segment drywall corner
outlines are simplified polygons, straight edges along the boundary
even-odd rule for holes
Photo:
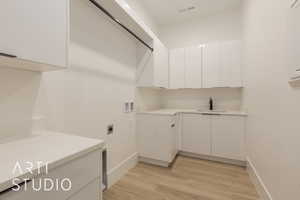
[[[273,200],[273,197],[272,199],[271,195],[263,181],[259,175],[257,171],[249,157],[247,159],[247,170],[251,180],[255,187],[260,197],[260,200]]]
[[[109,171],[108,174],[108,188],[109,188],[116,183],[131,169],[135,167],[138,162],[138,153],[135,153],[133,154],[122,162],[117,166]]]

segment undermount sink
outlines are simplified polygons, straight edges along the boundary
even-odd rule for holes
[[[225,110],[198,110],[199,112],[212,113],[223,113],[228,111]]]

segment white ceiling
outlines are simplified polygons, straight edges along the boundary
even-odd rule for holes
[[[204,17],[210,15],[212,15],[227,9],[232,9],[240,4],[241,0],[139,0],[145,8],[154,19],[158,25],[164,25],[173,24],[179,22],[183,22],[183,21],[192,19],[196,17]],[[185,9],[192,6],[196,9],[183,13],[179,13],[179,9]]]

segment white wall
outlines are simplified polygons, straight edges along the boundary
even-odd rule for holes
[[[162,106],[165,108],[170,108],[193,109],[209,109],[209,98],[213,96],[215,109],[235,110],[239,110],[241,106],[241,89],[225,88],[217,88],[213,89],[190,89],[172,90],[164,91],[162,95]]]
[[[128,34],[119,27],[112,23],[96,8],[86,0],[71,0],[71,30],[70,69],[58,72],[51,72],[43,74],[41,87],[39,95],[38,107],[35,114],[45,116],[47,129],[89,137],[102,139],[106,142],[108,149],[108,166],[109,170],[115,169],[124,161],[136,153],[136,140],[134,128],[134,114],[127,114],[123,113],[123,108],[124,102],[135,100],[135,77],[137,60],[136,43]],[[114,124],[115,130],[113,135],[106,135],[108,124]]]
[[[161,108],[162,106],[162,99],[161,101],[162,90],[153,88],[137,88],[136,93],[136,104],[137,102],[136,109],[137,111],[141,111],[156,110]]]
[[[300,193],[300,144],[300,134],[299,124],[300,108],[299,104],[300,100],[300,90],[293,88],[288,84],[289,76],[289,69],[291,53],[288,46],[288,39],[290,34],[287,28],[291,1],[273,0],[246,0],[244,8],[244,28],[246,79],[246,86],[244,90],[244,106],[248,109],[249,113],[247,129],[248,155],[269,191],[274,200],[292,200],[299,199]]]
[[[137,15],[151,30],[153,32],[157,35],[159,34],[159,28],[155,21],[154,21],[152,17],[149,13],[144,7],[141,1],[139,0],[125,0],[128,4],[132,10],[134,10]]]
[[[214,41],[233,40],[240,39],[242,27],[241,26],[241,11],[240,7],[232,10],[228,10],[223,12],[216,15],[204,17],[205,18],[194,19],[188,22],[177,24],[173,24],[168,26],[160,27],[160,36],[162,40],[168,48],[175,48],[180,47],[193,46],[196,44],[200,44]]]
[[[0,144],[5,139],[14,139],[17,137],[22,137],[31,134],[31,120],[34,110],[35,104],[40,82],[40,74],[32,72],[22,71],[11,69],[3,68],[2,69],[0,65]]]

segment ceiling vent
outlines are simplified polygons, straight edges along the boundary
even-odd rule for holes
[[[180,9],[178,11],[179,13],[183,13],[191,11],[196,9],[196,7],[195,6],[191,6],[186,8]]]

